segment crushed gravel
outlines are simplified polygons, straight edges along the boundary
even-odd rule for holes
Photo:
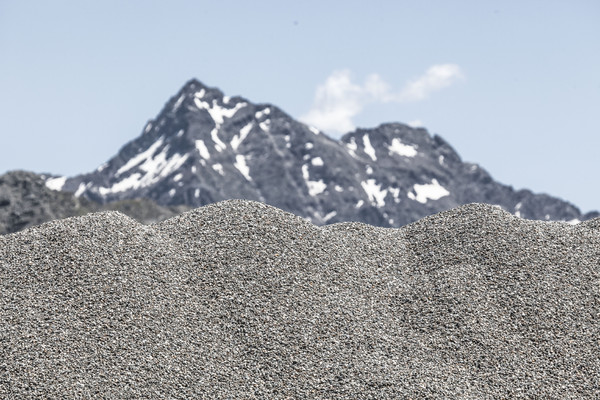
[[[576,225],[523,220],[489,205],[472,204],[431,216],[400,229],[382,229],[358,223],[344,223],[321,227],[270,206],[251,201],[233,200],[206,206],[147,227],[117,212],[104,212],[55,221],[0,238],[0,398],[258,398],[357,399],[380,398],[600,398],[600,219]]]

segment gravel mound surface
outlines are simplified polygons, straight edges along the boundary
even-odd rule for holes
[[[489,205],[471,204],[423,219],[401,229],[386,229],[348,222],[319,228],[298,217],[257,202],[233,200],[207,206],[147,227],[117,212],[105,212],[55,221],[0,238],[0,398],[509,398],[595,398],[600,394],[600,219],[577,225],[522,220]]]

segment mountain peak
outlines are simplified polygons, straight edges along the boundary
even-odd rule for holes
[[[296,120],[275,106],[268,104],[255,104],[241,97],[227,97],[217,88],[212,88],[195,79],[190,79],[156,117],[146,125],[142,135],[129,143],[104,166],[91,173],[67,179],[62,189],[103,203],[131,198],[148,198],[162,205],[184,205],[194,207],[232,198],[260,201],[304,217],[317,224],[347,221],[357,221],[380,226],[400,226],[428,215],[467,203],[496,203],[515,215],[535,219],[582,219],[579,211],[559,200],[530,193],[516,192],[511,187],[495,182],[487,172],[476,164],[464,163],[450,145],[436,135],[432,136],[427,130],[400,123],[384,123],[375,128],[358,129],[335,140]]]
[[[204,89],[211,89],[206,85],[202,83],[202,82],[195,78],[193,78],[186,82],[182,88],[182,90],[189,91]]]
[[[177,94],[171,99],[166,108],[170,108],[169,103],[177,108],[186,100],[193,102],[193,98],[199,98],[216,99],[221,100],[226,97],[221,90],[215,87],[210,87],[195,78],[192,78],[184,84]]]

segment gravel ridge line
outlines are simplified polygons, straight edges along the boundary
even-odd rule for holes
[[[379,228],[359,223],[340,223],[320,228],[301,218],[262,203],[244,200],[229,200],[202,207],[148,227],[115,211],[57,220],[0,238],[0,398],[273,398],[347,399],[404,398],[600,398],[600,218],[575,225],[523,220],[491,205],[471,204],[431,216],[399,229]]]

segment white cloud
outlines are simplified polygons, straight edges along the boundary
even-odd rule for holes
[[[359,113],[371,98],[376,98],[387,92],[387,85],[376,75],[369,76],[362,87],[352,82],[350,70],[339,70],[333,72],[326,80],[324,84],[318,86],[315,96],[313,106],[309,112],[300,118],[304,122],[327,132],[338,133],[350,131],[354,129],[352,118]]]
[[[414,128],[416,128],[423,127],[424,125],[422,121],[418,119],[417,120],[413,120],[407,123],[410,126]]]
[[[392,92],[388,84],[378,74],[372,74],[367,77],[363,85],[352,83],[351,72],[347,69],[334,71],[323,84],[317,87],[312,108],[305,115],[301,116],[300,120],[321,130],[334,134],[349,132],[356,128],[352,119],[361,112],[366,105],[370,103],[409,102],[425,100],[432,93],[449,86],[462,78],[463,74],[458,66],[454,64],[442,64],[432,66],[420,77],[411,81],[399,92]]]
[[[459,66],[454,64],[441,64],[430,67],[425,74],[414,80],[410,81],[396,97],[397,101],[418,101],[426,99],[432,93],[447,87],[464,78]]]

